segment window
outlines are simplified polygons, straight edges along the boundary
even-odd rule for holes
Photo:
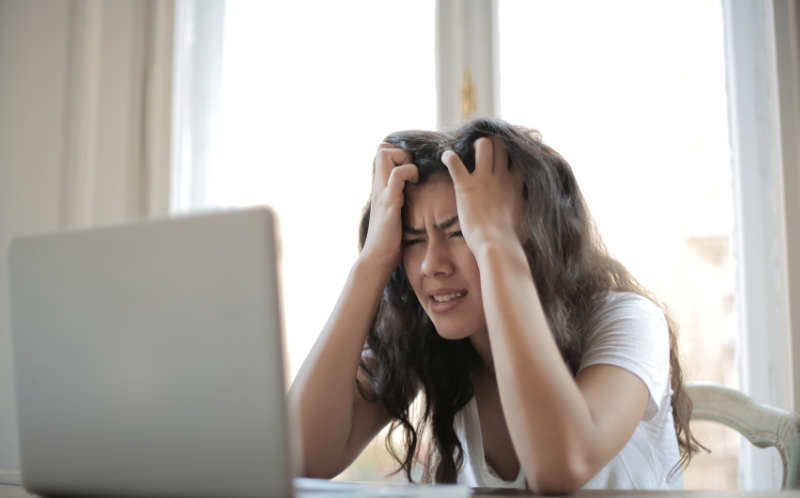
[[[277,210],[282,227],[284,303],[292,373],[296,372],[326,321],[357,254],[357,234],[361,213],[370,195],[372,161],[376,148],[387,134],[400,129],[435,127],[434,5],[428,1],[378,2],[287,2],[277,3],[228,0],[225,4],[220,54],[221,79],[217,93],[208,90],[204,102],[210,110],[206,126],[217,126],[218,134],[205,137],[206,142],[184,145],[185,150],[200,146],[210,159],[194,157],[195,195],[178,208],[182,210],[268,204]]]
[[[483,58],[472,66],[478,115],[484,108],[512,122],[533,127],[572,164],[608,247],[640,281],[667,301],[684,324],[683,349],[689,379],[714,380],[738,387],[778,407],[792,405],[790,334],[787,289],[800,283],[782,274],[791,259],[784,222],[798,223],[788,206],[793,200],[791,182],[781,184],[790,152],[790,135],[780,137],[791,107],[782,108],[797,81],[770,64],[789,53],[795,31],[793,4],[755,3],[705,0],[662,3],[492,0],[270,4],[229,0],[218,16],[203,14],[202,2],[183,0],[177,6],[186,34],[182,45],[216,44],[209,62],[177,71],[191,76],[183,84],[195,93],[190,109],[205,109],[200,117],[177,115],[193,133],[177,133],[176,210],[268,203],[277,208],[283,222],[285,299],[292,370],[296,371],[331,310],[356,252],[356,225],[369,192],[372,154],[383,136],[398,129],[425,128],[453,122],[462,71],[460,58]],[[744,446],[743,489],[770,489],[780,462],[751,466],[748,446]],[[349,477],[378,478],[388,469],[372,459]],[[722,466],[730,477],[737,446],[725,435]],[[763,325],[772,335],[765,345],[753,345],[750,334]],[[193,29],[217,34],[210,37],[191,34]],[[497,15],[490,24],[482,21],[489,11]],[[459,26],[441,14],[462,18]]]
[[[572,166],[608,248],[649,289],[657,294],[673,309],[682,324],[681,351],[688,380],[714,381],[739,388],[735,359],[736,327],[733,312],[734,273],[729,244],[733,227],[722,11],[720,3],[711,1],[653,2],[528,2],[517,0],[499,1],[500,109],[505,120],[539,129],[545,142],[561,153]],[[684,476],[687,489],[722,487],[736,489],[738,441],[733,431],[726,431],[722,444],[713,447],[713,456],[699,455]],[[701,440],[709,441],[707,430],[722,430],[710,424],[696,429]],[[703,477],[715,475],[711,483]],[[724,473],[727,481],[715,477]]]

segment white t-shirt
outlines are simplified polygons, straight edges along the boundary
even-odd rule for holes
[[[669,332],[663,312],[651,301],[636,294],[611,292],[606,299],[606,304],[592,319],[586,350],[581,360],[580,369],[597,364],[610,364],[626,369],[641,379],[648,389],[650,396],[646,410],[631,438],[619,453],[585,485],[582,489],[684,489],[680,467],[669,481],[668,476],[680,458],[678,443],[673,423],[669,369]],[[456,417],[455,429],[465,453],[464,465],[457,482],[474,487],[486,487],[525,488],[525,480],[522,468],[516,481],[505,481],[490,472],[485,459],[476,401],[474,397]]]

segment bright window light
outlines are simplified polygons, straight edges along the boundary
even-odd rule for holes
[[[682,321],[681,346],[687,380],[709,380],[739,388],[736,361],[736,322],[733,313],[733,265],[729,249],[733,220],[731,175],[721,3],[714,0],[681,0],[669,2],[615,1],[549,1],[499,0],[501,108],[504,119],[541,130],[544,141],[561,153],[571,164],[609,250],[648,288],[662,297]],[[695,432],[714,449],[712,455],[698,454],[684,476],[687,489],[736,489],[738,436],[717,426],[701,426]]]
[[[434,40],[434,3],[426,0],[381,2],[366,1],[336,2],[265,2],[228,0],[226,8],[220,117],[221,136],[217,158],[207,174],[205,194],[211,206],[237,206],[268,204],[278,210],[283,240],[283,280],[286,327],[292,373],[296,373],[331,312],[357,254],[357,232],[361,213],[370,195],[372,159],[381,140],[391,132],[406,129],[434,129],[436,124]]]

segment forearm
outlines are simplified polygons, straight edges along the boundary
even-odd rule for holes
[[[382,293],[391,275],[382,269],[372,267],[368,261],[359,260],[353,267],[332,313],[297,375],[288,394],[290,404],[299,416],[303,441],[304,457],[307,473],[311,468],[311,473],[336,465],[347,452],[347,447],[353,424],[354,398],[358,368],[364,344]]]
[[[566,366],[552,336],[522,248],[519,244],[507,243],[494,245],[476,253],[481,275],[481,286],[493,358],[503,360],[494,362],[496,376],[506,421],[520,462],[532,487],[537,490],[561,491],[552,487],[553,481],[566,483],[587,476],[587,461],[591,459],[592,417],[588,406]]]

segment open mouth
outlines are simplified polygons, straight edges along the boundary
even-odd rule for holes
[[[447,302],[454,299],[459,298],[466,294],[465,290],[464,292],[453,293],[446,295],[437,296],[433,296],[433,299],[437,302]]]
[[[466,300],[468,293],[466,290],[444,289],[439,289],[431,293],[431,311],[438,313],[443,313],[451,310],[457,307]]]

